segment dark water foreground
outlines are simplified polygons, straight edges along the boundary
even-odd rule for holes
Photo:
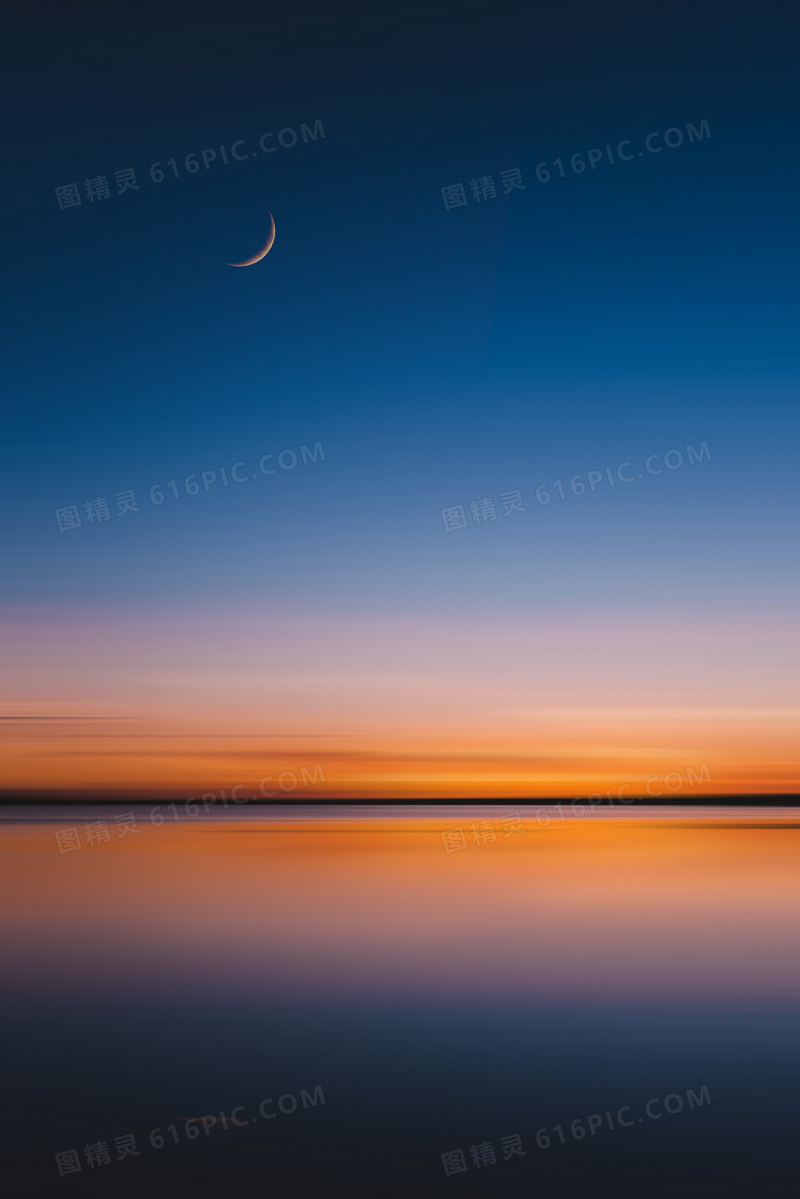
[[[81,809],[7,813],[2,828],[2,951],[8,1060],[4,1091],[5,1193],[15,1196],[226,1194],[503,1195],[681,1197],[795,1195],[800,1029],[800,878],[796,811],[669,811],[545,819],[534,810],[472,808],[404,816],[396,810],[245,811],[152,824],[147,809]]]

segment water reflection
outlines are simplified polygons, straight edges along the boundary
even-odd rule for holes
[[[136,809],[136,828],[118,836],[118,808],[8,814],[3,828],[2,949],[24,1094],[10,1114],[32,1193],[141,1193],[142,1183],[164,1195],[177,1181],[209,1194],[237,1178],[245,1185],[329,1188],[333,1183],[375,1196],[459,1186],[492,1194],[537,1186],[558,1194],[722,1194],[789,1193],[788,1129],[798,1110],[792,1083],[798,1057],[796,1013],[800,982],[796,811],[743,809],[552,817],[545,828],[532,810],[473,807],[406,814],[397,809],[248,810],[151,826],[147,809]],[[611,1129],[541,1148],[535,1132],[627,1105],[638,1114],[649,1099],[708,1086],[712,1103],[662,1119]],[[140,1153],[60,1179],[53,1154],[136,1132]],[[297,1109],[269,1120],[258,1115],[261,1101],[296,1095]],[[197,1138],[184,1135],[183,1114],[216,1117]],[[61,854],[55,832],[77,827],[83,848]],[[467,1170],[446,1177],[441,1155],[462,1148]],[[473,1164],[470,1145],[492,1143],[496,1161]],[[109,837],[88,846],[85,827],[107,820]],[[515,1133],[526,1151],[504,1160],[500,1141]],[[326,1101],[304,1108],[300,1097],[319,1085]],[[236,1105],[247,1126],[220,1122]],[[166,1138],[160,1149],[149,1143],[154,1127]],[[456,829],[463,831],[463,848],[451,849]]]

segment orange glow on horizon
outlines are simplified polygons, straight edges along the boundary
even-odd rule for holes
[[[719,717],[702,723],[626,717],[624,730],[603,737],[604,729],[615,723],[611,712],[578,722],[551,712],[543,748],[517,743],[437,744],[419,737],[398,744],[387,738],[288,738],[213,732],[190,734],[146,721],[37,718],[4,722],[4,787],[5,793],[42,791],[74,797],[78,793],[108,798],[136,794],[183,798],[224,790],[227,797],[272,799],[569,797],[592,795],[619,800],[634,796],[698,800],[721,794],[792,794],[798,790],[791,719],[778,729],[773,718],[767,731],[758,721]]]
[[[190,796],[239,787],[238,795],[259,795],[260,781],[272,775],[276,799],[552,797],[638,795],[695,799],[722,794],[796,794],[800,789],[796,679],[786,662],[794,631],[776,624],[754,631],[729,618],[711,622],[665,614],[625,619],[617,615],[535,618],[500,625],[393,618],[367,620],[273,617],[248,610],[229,620],[214,611],[131,613],[122,622],[67,612],[57,623],[42,619],[16,622],[8,647],[7,700],[0,694],[0,761],[4,793]],[[303,773],[317,781],[303,787]]]

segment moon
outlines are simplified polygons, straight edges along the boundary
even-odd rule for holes
[[[271,226],[267,239],[263,246],[251,257],[243,261],[235,263],[227,263],[225,264],[234,267],[246,267],[255,264],[265,257],[273,245],[275,238],[275,223],[271,213],[269,213]]]

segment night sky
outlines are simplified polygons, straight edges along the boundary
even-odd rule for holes
[[[14,4],[8,25],[6,126],[3,504],[10,549],[4,587],[10,654],[1,710],[19,715],[10,743],[10,789],[176,788],[260,778],[264,745],[202,760],[180,737],[270,737],[269,755],[327,761],[332,794],[562,794],[708,761],[715,791],[796,792],[796,678],[792,634],[798,583],[792,467],[797,455],[797,17],[792,5],[459,3],[265,6],[220,4]],[[264,261],[240,271],[225,266],[257,251],[272,212],[276,242]],[[76,505],[82,527],[60,531],[56,511]],[[89,523],[84,502],[107,500],[109,518]],[[81,203],[60,209],[56,189],[74,184]],[[132,490],[139,510],[117,515],[116,496]],[[462,184],[465,203],[447,208],[442,190]],[[116,173],[133,168],[136,184],[120,194]]]

